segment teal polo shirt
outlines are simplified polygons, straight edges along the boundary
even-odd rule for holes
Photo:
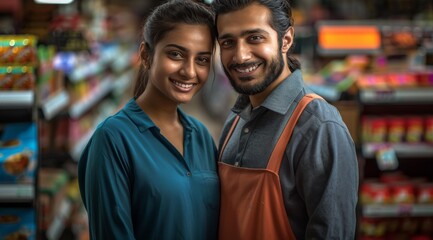
[[[91,239],[186,239],[190,240],[199,239],[216,239],[217,235],[219,211],[219,184],[216,161],[217,151],[211,135],[202,123],[187,115],[179,107],[178,112],[184,128],[184,156],[163,136],[145,112],[131,99],[119,112],[103,121],[97,128],[82,154],[78,167],[79,186],[82,198],[88,214]]]

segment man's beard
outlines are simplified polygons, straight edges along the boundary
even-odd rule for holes
[[[268,73],[263,81],[252,86],[241,86],[241,84],[237,85],[235,81],[231,76],[225,67],[223,69],[231,84],[235,91],[241,94],[250,95],[254,95],[262,92],[263,91],[271,84],[277,79],[282,72],[284,68],[284,63],[282,54],[278,55],[278,59],[275,61],[274,59],[270,62],[269,69]],[[245,80],[250,80],[246,78],[245,78]]]

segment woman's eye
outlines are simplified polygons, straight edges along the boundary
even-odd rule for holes
[[[197,61],[200,65],[206,65],[210,62],[210,58],[208,57],[199,57],[198,56]]]
[[[176,51],[170,51],[168,54],[171,58],[178,59],[182,58],[182,54],[180,52]]]

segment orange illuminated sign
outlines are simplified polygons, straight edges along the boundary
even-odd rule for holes
[[[325,50],[375,50],[380,49],[381,45],[381,38],[379,29],[375,26],[347,26],[349,25],[342,26],[334,25],[332,26],[329,25],[325,26],[320,26],[318,34],[319,47]]]

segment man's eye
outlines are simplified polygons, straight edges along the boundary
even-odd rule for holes
[[[255,41],[259,41],[263,39],[263,37],[261,36],[252,36],[251,35],[250,40]]]
[[[221,47],[225,48],[229,47],[233,45],[233,41],[231,40],[225,40],[221,42],[220,43]]]

